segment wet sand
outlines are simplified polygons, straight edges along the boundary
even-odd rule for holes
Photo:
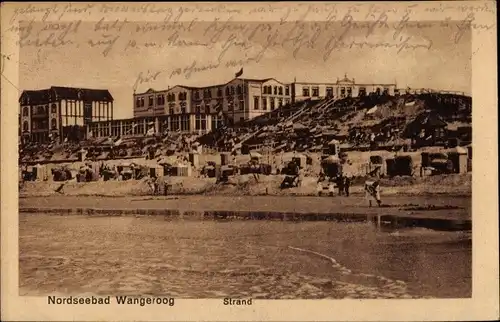
[[[45,208],[56,209],[78,208],[117,209],[172,209],[184,211],[249,211],[301,213],[358,213],[378,215],[403,215],[428,218],[463,220],[471,220],[471,197],[447,196],[440,195],[411,197],[407,196],[388,196],[383,199],[384,207],[369,207],[367,201],[361,196],[341,197],[307,197],[245,196],[239,197],[211,196],[129,197],[81,197],[60,195],[62,196],[55,196],[19,198],[19,209],[34,208],[41,209]]]

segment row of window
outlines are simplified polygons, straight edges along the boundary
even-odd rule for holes
[[[241,95],[245,92],[241,85],[236,86],[229,86],[225,88],[225,92],[226,96]],[[194,100],[201,100],[203,94],[203,99],[212,99],[212,93],[211,89],[204,89],[202,94],[201,91],[195,91],[193,95]],[[156,95],[157,99],[156,105],[161,106],[165,105],[165,95],[163,94]],[[136,107],[145,107],[145,97],[136,97]],[[187,100],[187,92],[181,92],[177,94],[177,100],[182,101]],[[167,95],[167,102],[176,102],[176,94],[171,93]],[[283,88],[275,86],[274,89],[276,95],[283,95]],[[154,106],[154,95],[150,95],[148,98],[148,106]],[[217,97],[223,97],[223,92],[221,88],[217,88]],[[271,94],[271,86],[267,86],[265,89],[269,88],[269,94]],[[287,85],[286,90],[288,96],[289,94],[289,89]]]
[[[46,120],[40,120],[39,122],[35,121],[32,122],[32,131],[35,131],[39,129],[48,129],[48,121]],[[57,120],[54,118],[52,118],[50,124],[50,129],[54,130],[57,129]],[[24,121],[23,124],[23,130],[24,132],[28,132],[29,130],[29,125],[28,121]]]
[[[273,86],[275,87],[269,86],[263,86],[263,94],[276,95],[283,95],[283,87],[281,86]],[[285,86],[285,95],[288,96],[290,95],[290,90],[289,86]]]
[[[312,95],[311,92],[311,88],[309,87],[305,87],[305,85],[302,89],[302,95],[305,97],[319,97],[319,87],[315,86],[316,87],[312,87]],[[352,96],[352,87],[340,87],[340,96],[343,97],[348,96]],[[334,96],[333,87],[326,87],[326,96],[328,97],[332,97]],[[367,93],[366,87],[360,87],[359,90],[359,96],[365,96]],[[377,88],[375,93],[379,94],[383,91],[382,90],[381,88]],[[384,88],[383,93],[387,94],[389,92],[389,88]]]
[[[111,133],[108,127],[97,128],[96,123],[91,127],[90,131],[93,137],[98,137],[128,135],[140,135],[145,134],[147,128],[142,124],[138,124],[134,127],[129,124],[123,125],[120,129],[120,126],[111,126]],[[174,131],[191,131],[190,121],[188,116],[173,116],[168,123],[165,119],[164,123],[160,123],[160,132],[163,132],[167,130]],[[208,130],[208,123],[205,115],[200,115],[195,118],[195,126],[194,130]],[[223,117],[213,117],[211,120],[211,129],[219,128],[223,123]]]
[[[48,104],[44,106],[34,106],[33,109],[33,115],[44,114],[48,114],[49,108]],[[23,111],[22,112],[23,116],[29,116],[29,107],[25,106],[27,107],[23,107]],[[56,104],[52,104],[51,107],[51,113],[57,113],[57,106]]]
[[[105,116],[110,117],[111,113],[111,108],[101,105],[93,109],[91,106],[85,106],[85,107],[77,105],[66,105],[64,111],[65,115],[76,116],[81,116],[84,114],[91,114],[94,116]],[[45,106],[37,106],[33,107],[33,115],[48,115],[48,105]],[[29,107],[23,107],[22,113],[24,117],[29,116]],[[51,108],[51,114],[57,114],[57,105],[52,103]]]
[[[254,96],[254,110],[259,110],[260,108],[260,102],[261,98],[258,96]],[[283,103],[288,104],[290,103],[290,99],[287,99],[283,100],[283,98],[278,98],[278,107],[282,107]],[[268,102],[267,98],[263,97],[262,100],[262,110],[267,110],[268,106]],[[272,97],[269,101],[270,105],[270,109],[273,110],[276,108],[276,100]]]

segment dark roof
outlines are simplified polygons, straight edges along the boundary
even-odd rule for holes
[[[47,103],[52,100],[65,99],[77,100],[82,99],[82,100],[99,101],[112,101],[114,100],[112,96],[108,90],[98,89],[75,88],[67,87],[53,86],[49,89],[35,90],[27,90],[23,91],[19,99],[21,101],[22,96],[27,96],[29,99],[31,104]],[[79,98],[79,93],[81,93],[81,98]]]
[[[77,88],[67,87],[52,86],[51,88],[55,93],[58,98],[67,99],[74,99],[79,100],[78,95],[81,91],[81,96],[83,100],[99,101],[113,101],[113,97],[108,90],[98,89]]]
[[[45,103],[49,101],[50,95],[50,89],[46,89],[42,90],[24,90],[19,99],[20,102],[24,94],[25,95],[30,98],[30,104],[34,104]]]

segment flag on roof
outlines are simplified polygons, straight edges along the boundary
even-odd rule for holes
[[[240,71],[239,71],[235,74],[235,78],[236,78],[240,77],[243,73],[243,68],[241,68]]]

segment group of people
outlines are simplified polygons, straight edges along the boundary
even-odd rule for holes
[[[380,207],[382,203],[381,201],[380,186],[380,181],[378,177],[373,177],[365,181],[364,187],[365,197],[369,201],[369,205],[371,208],[374,202]],[[346,175],[340,174],[336,177],[329,180],[322,170],[318,179],[318,184],[320,184],[326,180],[335,183],[338,189],[338,195],[340,196],[344,195],[349,198],[350,192],[350,188],[352,184],[352,178]],[[333,194],[333,185],[330,188],[330,193]]]
[[[348,197],[349,197],[349,191],[351,184],[351,178],[347,176],[341,175],[339,175],[336,180],[337,187],[339,192],[339,196],[344,195]]]

